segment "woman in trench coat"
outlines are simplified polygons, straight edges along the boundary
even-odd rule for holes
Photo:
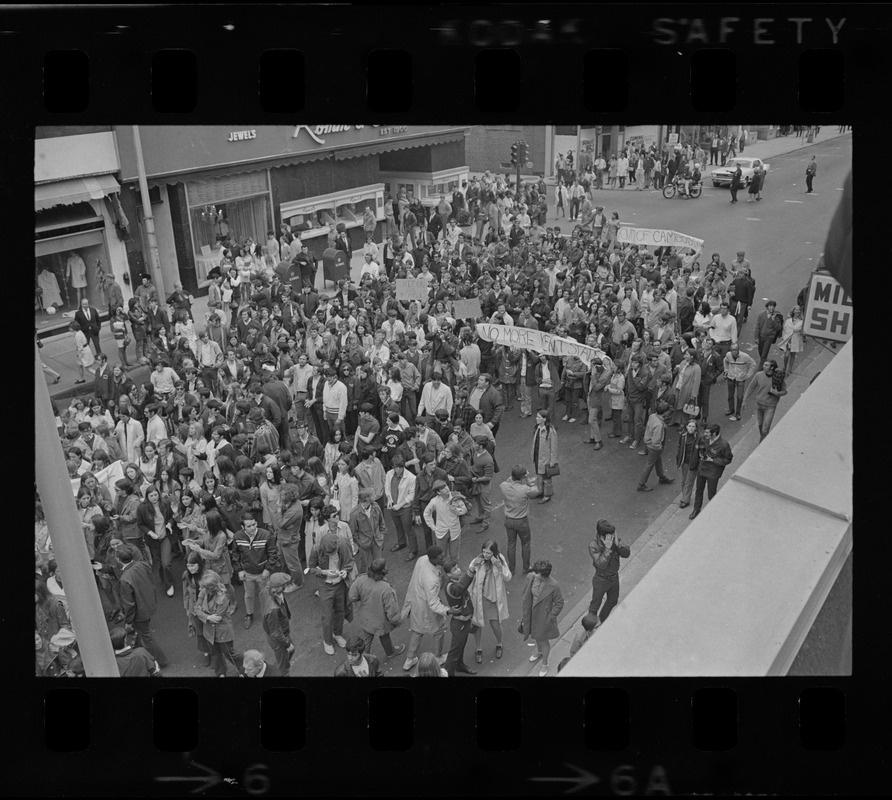
[[[684,407],[691,403],[696,404],[699,393],[701,377],[701,370],[696,361],[697,351],[690,347],[684,354],[682,361],[674,370],[673,382],[676,398],[676,409],[672,416],[672,425],[686,424],[687,420],[693,417],[683,411]]]
[[[552,566],[549,561],[540,560],[534,563],[524,588],[522,598],[521,624],[519,630],[526,640],[532,637],[536,642],[537,650],[529,659],[532,663],[542,659],[539,676],[544,677],[548,672],[548,661],[552,640],[560,636],[556,621],[564,605],[564,601],[560,587],[551,576]]]

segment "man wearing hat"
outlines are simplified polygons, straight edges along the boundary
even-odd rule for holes
[[[284,596],[286,589],[291,582],[291,576],[283,572],[274,572],[265,584],[261,583],[260,595],[263,618],[263,629],[274,654],[279,674],[285,676],[289,674],[291,657],[295,648],[291,640],[290,629],[291,612]]]
[[[121,568],[120,583],[121,602],[124,614],[125,632],[136,631],[138,643],[151,654],[160,667],[164,668],[167,664],[166,655],[154,638],[151,628],[151,620],[155,613],[157,604],[157,595],[151,567],[147,560],[134,561],[133,551],[125,546],[115,550],[115,556]]]

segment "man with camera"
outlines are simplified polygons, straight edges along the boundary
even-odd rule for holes
[[[704,434],[697,446],[699,450],[699,463],[694,503],[694,508],[689,518],[693,519],[699,514],[703,504],[704,487],[708,488],[709,500],[713,498],[717,490],[717,484],[725,468],[734,458],[729,444],[720,435],[721,430],[719,425],[711,424],[706,427]]]
[[[592,581],[593,593],[588,612],[596,615],[603,602],[599,617],[603,624],[619,600],[619,558],[629,558],[630,550],[615,534],[615,526],[605,519],[597,521],[595,538],[589,545],[589,550],[595,571]]]

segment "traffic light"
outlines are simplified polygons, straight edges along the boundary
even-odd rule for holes
[[[510,157],[512,167],[516,167],[519,162],[519,145],[516,141],[515,143],[511,145],[511,159]]]
[[[528,160],[528,146],[526,142],[521,142],[520,144],[518,157],[520,166],[524,168]]]

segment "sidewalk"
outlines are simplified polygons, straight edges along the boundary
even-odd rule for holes
[[[808,143],[805,136],[796,136],[791,134],[769,140],[759,141],[747,145],[742,155],[746,157],[756,157],[771,164],[771,158],[815,146],[837,138],[850,137],[853,132],[838,133],[838,126],[831,126],[822,130],[812,143]],[[546,177],[545,181],[547,186],[556,186],[557,180],[553,177]],[[708,165],[708,152],[707,154],[707,163],[703,171],[705,175],[709,169],[715,168]]]
[[[620,605],[653,566],[690,524],[689,516],[692,506],[681,510],[678,506],[680,493],[657,519],[630,546],[630,557],[620,562]],[[833,356],[831,352],[812,342],[811,350],[801,363],[788,384],[788,393],[779,404],[773,425],[777,425],[780,420],[806,390],[817,373],[824,369]],[[577,634],[582,632],[581,619],[589,611],[590,591],[586,591],[577,604],[561,616],[558,627],[564,632],[552,645],[549,663],[556,669],[561,660],[570,655],[570,647]],[[730,441],[734,457],[732,463],[724,472],[719,484],[719,490],[759,445],[760,439],[753,412],[748,421]],[[539,665],[525,662],[513,671],[510,677],[526,677],[538,671]],[[670,450],[666,452],[671,455],[670,470],[674,468],[675,445],[677,440],[673,435]],[[719,400],[714,399],[714,408],[725,408],[720,395],[716,395]],[[717,393],[725,389],[721,382],[712,392]],[[717,418],[720,425],[722,418]]]
[[[47,375],[51,399],[59,412],[76,396],[89,397],[93,395],[93,381],[88,373],[85,384],[74,384],[78,379],[73,334],[68,331],[42,339],[43,348],[38,351],[43,363],[61,375],[58,384],[53,384]],[[118,352],[109,325],[105,320],[99,337],[102,350],[108,357],[111,367],[119,363]],[[192,309],[197,331],[203,330],[207,307],[207,295],[194,298]],[[357,284],[364,260],[362,250],[353,252],[351,264],[351,279]],[[148,380],[149,367],[141,366],[128,369],[128,375],[138,384]],[[321,266],[317,272],[316,290],[332,296],[336,287],[331,283],[324,285]],[[128,347],[128,361],[135,361],[134,344]]]

